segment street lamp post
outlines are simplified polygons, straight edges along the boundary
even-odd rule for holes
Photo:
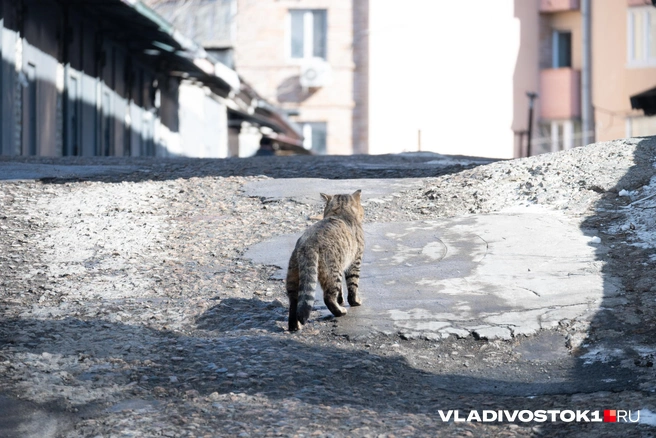
[[[538,94],[534,92],[527,92],[526,94],[529,99],[528,127],[527,138],[528,136],[527,145],[527,156],[531,156],[531,143],[532,135],[533,117],[534,101],[538,96]]]

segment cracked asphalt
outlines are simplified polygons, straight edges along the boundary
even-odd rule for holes
[[[86,158],[0,158],[0,436],[654,436],[656,413],[654,362],[656,330],[655,139],[645,138],[616,141],[533,158],[498,162],[425,153],[350,157],[260,157],[226,160]],[[318,191],[338,191],[362,188],[366,214],[367,249],[362,282],[364,305],[340,319],[331,318],[319,304],[304,331],[291,335],[284,330],[287,303],[281,278],[293,239],[321,215]],[[439,411],[523,410],[593,410],[622,409],[640,413],[641,422],[628,424],[556,421],[444,422]]]

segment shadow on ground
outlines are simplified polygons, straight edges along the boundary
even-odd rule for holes
[[[433,177],[452,173],[496,161],[492,159],[461,156],[446,156],[427,152],[390,155],[316,156],[280,156],[218,159],[177,158],[77,157],[40,158],[32,157],[0,157],[0,180],[15,179],[36,179],[46,183],[61,183],[83,181],[121,182],[158,181],[181,178],[203,177],[264,176],[275,178],[369,179],[374,178],[398,178]]]
[[[654,358],[656,354],[656,284],[656,248],[643,248],[629,243],[633,233],[630,227],[623,233],[616,234],[609,231],[611,225],[625,222],[628,209],[622,208],[631,202],[628,197],[618,197],[621,190],[634,191],[650,183],[651,178],[656,175],[656,137],[648,137],[640,140],[635,149],[634,164],[613,189],[605,192],[595,207],[595,213],[586,219],[581,226],[582,233],[591,236],[600,236],[608,249],[597,249],[597,259],[603,263],[604,290],[608,291],[592,321],[584,346],[580,352],[582,356],[572,371],[572,381],[588,378],[591,362],[597,364],[603,362],[607,367],[624,368],[629,371],[633,381],[641,381],[639,388],[650,393],[656,392],[656,373],[653,368]],[[621,280],[622,288],[620,295],[610,292],[616,289],[617,283],[613,278]],[[656,215],[656,209],[650,209],[651,216]]]
[[[279,332],[280,328],[275,324],[276,320],[282,323],[286,320],[287,310],[285,306],[277,300],[272,302],[263,301],[256,298],[248,299],[241,299],[230,298],[221,300],[219,304],[209,309],[196,320],[198,328],[203,330],[225,332],[231,332],[258,329],[270,332]],[[249,315],[246,319],[243,315]]]
[[[265,330],[233,331],[214,338],[211,331],[197,336],[183,336],[170,332],[96,319],[86,321],[71,318],[60,320],[4,320],[1,325],[3,350],[10,347],[12,355],[31,356],[33,361],[22,365],[25,379],[3,390],[7,400],[46,391],[39,397],[44,404],[27,406],[25,421],[38,431],[42,420],[49,427],[67,427],[75,422],[70,413],[63,410],[61,406],[74,406],[87,416],[102,416],[107,408],[111,413],[114,407],[101,406],[102,400],[89,403],[76,399],[76,395],[92,390],[118,394],[120,410],[130,400],[185,399],[192,389],[200,395],[239,393],[262,396],[274,401],[295,398],[306,404],[374,410],[381,414],[391,412],[437,416],[437,410],[459,409],[465,411],[476,409],[571,409],[566,398],[552,395],[599,389],[573,386],[571,381],[552,385],[497,380],[480,376],[429,373],[413,367],[401,356],[382,356],[345,344],[343,348],[318,346],[292,335],[282,337],[268,335]],[[229,315],[212,311],[200,318],[200,325],[210,329],[223,326],[222,317]],[[44,378],[55,380],[45,384],[42,377],[29,381],[39,374],[39,361],[62,363]],[[10,428],[12,422],[16,423],[16,412],[4,410],[0,416],[0,430]],[[606,364],[586,369],[587,373],[612,376],[613,369]],[[609,407],[592,403],[580,408],[601,409]],[[64,385],[73,391],[62,395],[59,388]],[[236,307],[249,305],[234,299],[231,304]],[[135,383],[140,392],[134,393]]]

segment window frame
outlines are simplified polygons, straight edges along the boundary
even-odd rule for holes
[[[564,30],[554,29],[552,35],[552,68],[572,68],[572,30]],[[567,47],[568,52],[568,61],[569,65],[560,65],[560,61],[561,55],[563,51],[563,47],[561,47],[561,35],[569,35],[569,47]]]
[[[627,68],[651,68],[656,67],[656,9],[652,6],[637,6],[627,8]],[[641,56],[636,56],[636,46],[634,38],[636,36],[636,27],[635,18],[636,14],[640,14],[643,20],[641,40],[642,50]],[[654,26],[654,40],[650,42],[650,30]],[[655,53],[650,57],[652,51]]]
[[[286,17],[286,42],[285,46],[286,54],[286,58],[289,62],[296,63],[301,63],[305,60],[313,58],[318,58],[328,61],[328,9],[315,8],[311,9],[303,8],[289,8]],[[292,51],[292,40],[293,36],[292,25],[292,15],[303,11],[303,57],[294,57]],[[314,29],[315,13],[322,12],[325,18],[323,29],[324,36],[322,41],[324,56],[314,56],[315,47],[314,42]]]
[[[301,127],[304,137],[303,147],[307,150],[312,152],[318,155],[328,155],[328,123],[324,121],[303,121],[298,123]],[[314,130],[319,127],[320,125],[324,134],[325,142],[321,152],[314,148],[313,140],[314,136]],[[307,147],[308,141],[309,141],[310,148]]]

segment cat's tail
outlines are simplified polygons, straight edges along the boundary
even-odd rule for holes
[[[318,255],[317,251],[307,250],[305,254],[300,254],[299,259],[305,261],[299,265],[299,290],[297,310],[296,312],[298,321],[303,325],[308,320],[315,300],[315,290],[317,285]]]

